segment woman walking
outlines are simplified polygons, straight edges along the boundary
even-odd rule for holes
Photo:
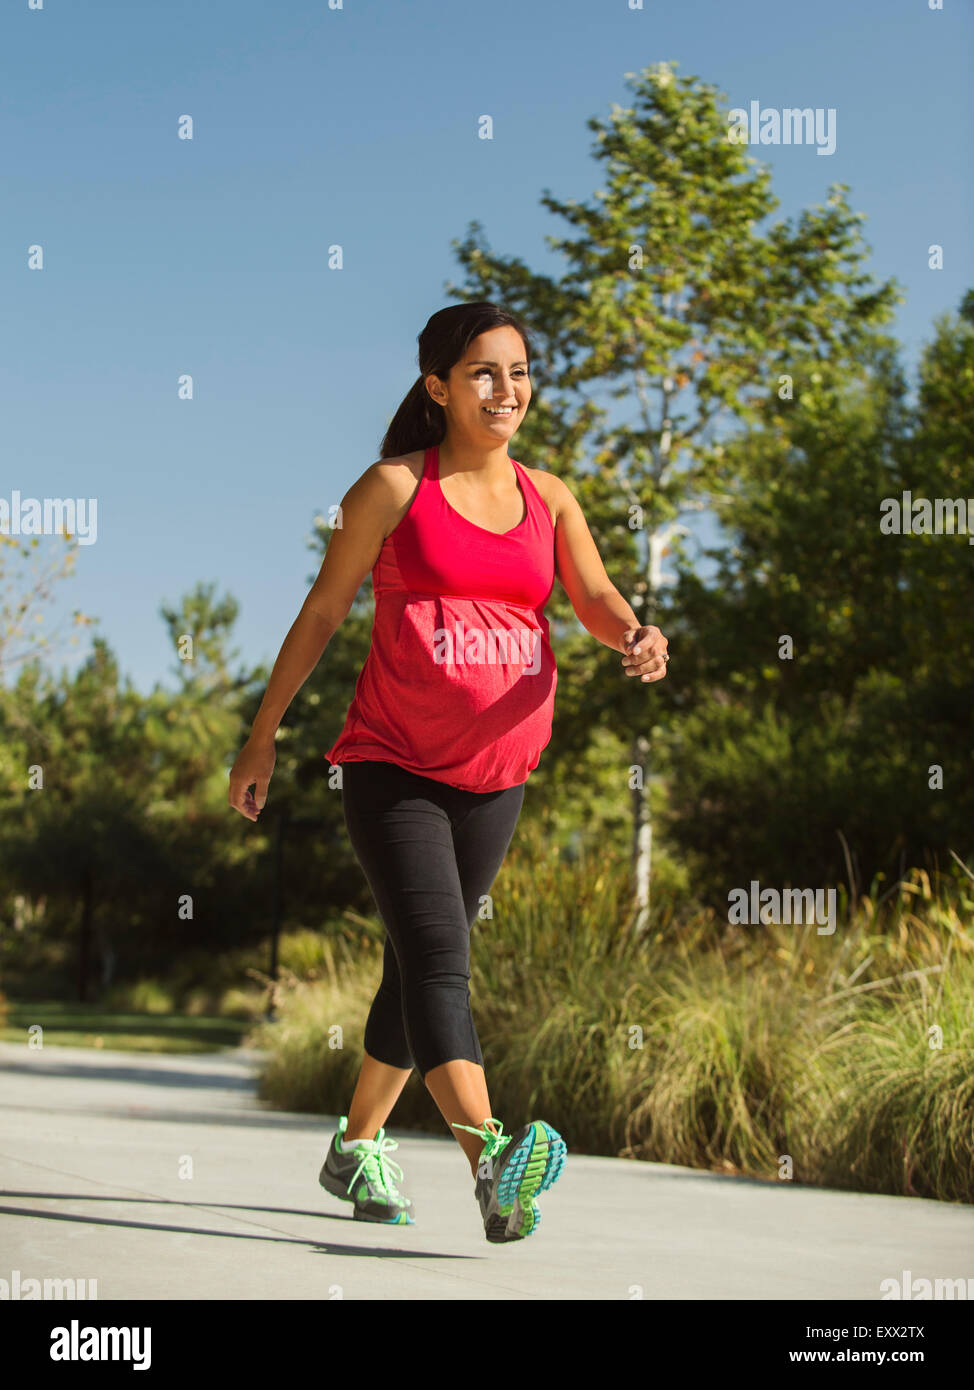
[[[365,1026],[363,1064],[347,1115],[341,1116],[318,1180],[330,1192],[354,1203],[356,1219],[411,1224],[415,1214],[383,1127],[415,1066],[469,1161],[487,1240],[502,1243],[531,1235],[541,1219],[535,1198],[561,1176],[566,1142],[549,1124],[536,1119],[507,1134],[491,1112],[480,1045],[470,1006],[470,932],[507,852],[523,803],[525,785],[551,735],[557,675],[544,609],[557,576],[586,630],[623,656],[625,675],[652,682],[665,676],[667,642],[657,628],[640,626],[632,608],[611,584],[574,494],[556,475],[521,465],[507,451],[531,401],[529,332],[512,314],[489,302],[452,306],[433,314],[419,338],[420,375],[388,426],[379,458],[347,492],[319,574],[280,652],[252,730],[230,773],[229,803],[256,821],[274,769],[274,734],[288,706],[317,663],[370,570],[375,598],[372,643],[339,737],[324,757],[342,768],[342,800],[346,828],[386,929],[383,975]]]

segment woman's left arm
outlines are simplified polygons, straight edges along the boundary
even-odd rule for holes
[[[641,625],[631,606],[611,582],[578,501],[565,483],[555,475],[549,475],[557,504],[555,535],[556,572],[582,625],[603,644],[624,654],[622,664],[628,676],[640,676],[651,681],[665,677],[668,642],[657,627]]]

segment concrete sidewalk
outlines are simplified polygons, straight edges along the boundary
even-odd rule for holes
[[[711,1174],[684,1168],[577,1155],[570,1151],[562,1179],[540,1199],[541,1227],[525,1241],[495,1247],[486,1242],[469,1170],[455,1140],[390,1129],[418,1221],[411,1227],[388,1227],[353,1221],[350,1206],[322,1191],[316,1180],[336,1120],[269,1110],[255,1099],[255,1054],[155,1055],[0,1043],[0,1277],[97,1279],[98,1299],[493,1299],[880,1300],[883,1278],[974,1278],[974,1207],[810,1189]]]

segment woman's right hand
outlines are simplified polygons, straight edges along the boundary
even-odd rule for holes
[[[276,759],[276,751],[273,739],[255,739],[251,736],[242,748],[230,772],[228,798],[229,804],[247,818],[256,822],[266,800],[268,785],[274,770]],[[255,792],[251,792],[250,786],[255,784]]]

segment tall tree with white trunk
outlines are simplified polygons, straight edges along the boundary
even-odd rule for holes
[[[545,240],[567,263],[559,278],[530,270],[520,258],[495,255],[486,247],[477,221],[454,246],[467,280],[446,290],[459,300],[493,300],[523,317],[540,352],[532,373],[535,400],[517,437],[517,456],[562,475],[578,496],[612,579],[643,623],[661,625],[661,562],[668,546],[681,547],[679,518],[707,508],[718,509],[734,483],[720,438],[757,417],[775,395],[784,409],[816,366],[832,371],[854,363],[890,317],[900,292],[893,280],[877,287],[862,267],[869,251],[861,237],[863,215],[850,211],[842,184],[795,220],[770,221],[777,204],[769,174],[730,133],[729,107],[715,87],[663,63],[628,77],[633,103],[586,123],[596,136],[594,155],[605,167],[605,183],[588,202],[556,199],[545,189],[541,203],[566,221],[574,234]],[[652,822],[649,798],[652,725],[680,703],[679,650],[674,650],[665,683],[620,682],[616,665],[558,657],[563,676],[552,755],[578,748],[595,717],[630,731],[628,767],[619,771],[632,787],[634,902],[637,932],[649,921]],[[552,599],[552,617],[571,616],[563,595]],[[788,157],[805,160],[812,151],[796,145]],[[597,390],[609,399],[609,409],[592,399]]]

